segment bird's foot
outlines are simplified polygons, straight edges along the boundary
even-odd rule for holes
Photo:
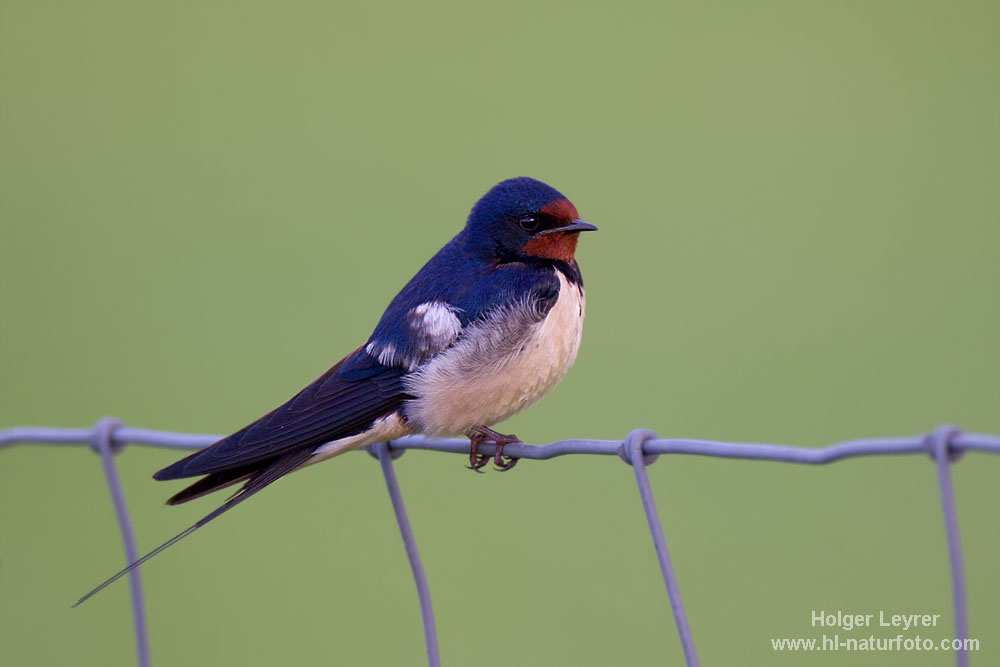
[[[503,456],[503,449],[506,444],[521,444],[521,440],[514,435],[505,435],[483,426],[474,426],[469,432],[470,443],[469,468],[477,472],[482,472],[482,468],[488,463],[491,458],[487,455],[478,454],[478,448],[481,443],[489,441],[497,444],[493,459],[495,467],[498,471],[507,471],[514,467],[519,459],[512,457]]]
[[[483,441],[488,440],[488,437],[473,433],[469,433],[470,443],[469,464],[465,467],[479,473],[484,472],[481,470],[489,461],[490,456],[478,454],[478,447]]]

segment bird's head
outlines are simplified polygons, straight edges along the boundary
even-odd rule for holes
[[[520,177],[502,181],[487,192],[473,207],[466,225],[465,234],[471,248],[491,260],[514,261],[521,259],[544,259],[568,262],[572,261],[580,232],[596,230],[595,226],[579,219],[577,211],[573,204],[558,191],[544,183],[528,177]]]

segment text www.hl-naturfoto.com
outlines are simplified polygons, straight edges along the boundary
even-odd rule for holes
[[[838,634],[824,636],[813,638],[770,638],[772,650],[777,651],[846,651],[869,652],[914,651],[977,651],[981,648],[979,640],[974,638],[958,639],[946,638],[936,641],[930,638],[920,636],[908,637],[899,634],[894,637],[874,637],[876,636],[841,638]]]

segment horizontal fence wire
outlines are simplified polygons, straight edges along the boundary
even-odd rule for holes
[[[687,666],[698,666],[698,659],[645,468],[663,454],[683,454],[732,459],[774,461],[807,464],[825,464],[848,458],[879,455],[926,454],[935,462],[950,562],[956,639],[961,641],[954,657],[958,667],[968,666],[968,654],[964,647],[968,629],[963,562],[950,467],[966,451],[1000,453],[1000,435],[965,433],[955,426],[944,425],[923,436],[859,439],[819,448],[690,439],[661,439],[648,429],[635,429],[622,441],[598,440],[564,440],[545,445],[507,444],[502,451],[506,457],[540,460],[578,454],[616,456],[632,467]],[[104,418],[89,429],[15,427],[0,432],[0,448],[16,444],[87,445],[100,455],[105,477],[119,524],[127,563],[136,561],[137,552],[131,523],[113,457],[127,444],[197,450],[212,444],[221,436],[176,433],[127,427],[116,419]],[[470,447],[468,439],[444,439],[410,436],[368,447],[368,452],[378,459],[418,592],[429,667],[441,666],[429,588],[392,463],[408,449],[469,454]],[[138,567],[129,574],[137,663],[141,667],[148,667],[150,663],[141,581]],[[478,452],[492,457],[497,446],[484,442]]]

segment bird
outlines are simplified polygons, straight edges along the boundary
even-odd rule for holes
[[[167,505],[177,505],[242,482],[242,486],[213,512],[100,584],[72,606],[77,606],[125,574],[292,471],[356,449],[408,435],[465,436],[470,438],[469,467],[480,473],[490,458],[478,452],[482,442],[495,442],[494,466],[503,472],[513,468],[518,459],[503,455],[504,446],[521,440],[490,428],[533,404],[562,379],[578,354],[585,311],[583,280],[575,256],[579,235],[598,228],[580,218],[576,207],[556,189],[534,178],[518,177],[498,182],[474,204],[463,228],[428,261],[389,303],[369,339],[282,405],[238,431],[154,473],[156,481],[201,478],[167,499]]]

